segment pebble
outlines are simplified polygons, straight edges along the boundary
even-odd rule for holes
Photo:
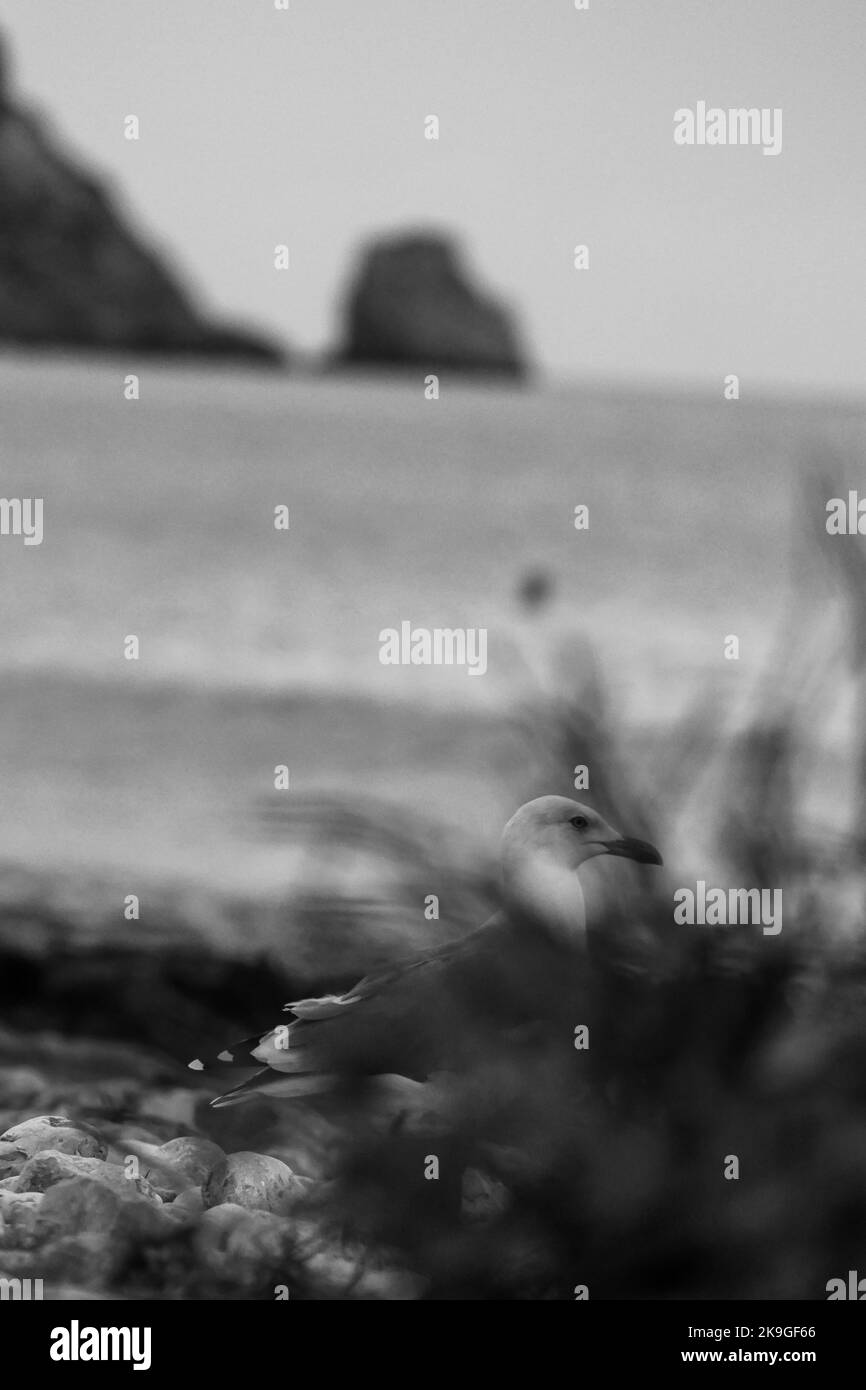
[[[128,1246],[124,1242],[91,1232],[83,1232],[75,1235],[62,1236],[44,1244],[38,1253],[37,1262],[44,1278],[82,1286],[90,1290],[100,1290],[106,1287],[120,1271],[127,1256]]]
[[[128,1176],[123,1167],[94,1158],[86,1158],[79,1155],[45,1150],[36,1154],[25,1162],[17,1179],[19,1192],[44,1192],[59,1182],[74,1178],[90,1178],[114,1189],[123,1197],[135,1194],[156,1201],[157,1197],[151,1185],[144,1178]]]
[[[232,1202],[205,1211],[198,1224],[194,1238],[195,1253],[205,1268],[216,1277],[245,1285],[253,1284],[265,1277],[281,1275],[288,1271],[292,1250],[292,1223],[286,1219],[258,1210],[250,1210]]]
[[[169,1198],[190,1188],[200,1188],[209,1178],[216,1167],[225,1161],[226,1156],[223,1150],[210,1140],[191,1136],[175,1138],[157,1146],[133,1140],[126,1141],[126,1149],[140,1160],[142,1174],[164,1198]]]
[[[188,1187],[176,1197],[174,1201],[166,1205],[166,1212],[170,1215],[188,1220],[193,1220],[202,1215],[205,1210],[201,1188]],[[222,1210],[222,1208],[215,1208],[212,1210]]]
[[[12,1193],[2,1192],[0,1196],[0,1248],[30,1249],[38,1242],[37,1229],[41,1205],[43,1201],[43,1194],[34,1192],[20,1193]]]
[[[214,1168],[203,1188],[204,1205],[208,1208],[224,1204],[234,1204],[250,1210],[258,1210],[283,1215],[309,1190],[312,1180],[295,1175],[287,1165],[277,1158],[252,1152],[239,1152],[228,1156]]]
[[[63,1116],[40,1116],[22,1122],[0,1135],[0,1180],[18,1174],[26,1161],[42,1150],[48,1149],[58,1152],[103,1160],[107,1154],[107,1145],[98,1133],[89,1126],[76,1123]]]
[[[93,1234],[112,1239],[127,1237],[137,1240],[153,1237],[158,1238],[176,1229],[176,1223],[169,1221],[162,1205],[139,1194],[129,1180],[111,1184],[85,1176],[62,1180],[50,1187],[44,1196],[39,1215],[38,1230],[41,1238],[48,1240],[67,1235]]]

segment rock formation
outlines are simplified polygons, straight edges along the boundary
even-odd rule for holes
[[[125,349],[280,361],[281,353],[263,339],[211,322],[200,313],[174,278],[127,224],[100,183],[77,167],[48,134],[41,119],[21,108],[11,93],[5,51],[0,44],[0,342],[75,348]]]
[[[375,242],[365,251],[347,302],[346,338],[338,359],[345,364],[388,368],[415,367],[435,373],[440,370],[521,376],[527,369],[509,313],[469,283],[452,242],[437,234],[412,234]]]

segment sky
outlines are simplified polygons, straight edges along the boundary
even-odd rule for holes
[[[531,357],[554,376],[591,380],[690,383],[715,393],[728,372],[739,375],[741,396],[760,386],[811,392],[861,392],[866,381],[866,187],[863,133],[866,122],[866,4],[861,0],[592,0],[585,12],[564,0],[292,0],[288,12],[259,0],[0,0],[0,25],[11,43],[16,92],[50,118],[65,147],[108,180],[130,212],[213,310],[268,329],[290,348],[324,350],[338,338],[341,301],[363,243],[380,233],[429,226],[458,236],[475,279],[517,311]],[[701,102],[721,107],[781,108],[783,139],[778,158],[753,147],[675,146],[674,111]],[[274,246],[290,246],[290,270],[274,269]],[[124,117],[139,116],[140,140],[124,139]],[[577,244],[589,246],[589,269],[573,268]],[[439,141],[423,137],[428,115],[440,119]]]

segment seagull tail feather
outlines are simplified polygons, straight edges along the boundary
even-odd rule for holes
[[[221,1108],[242,1103],[256,1095],[285,1099],[320,1094],[332,1090],[340,1082],[337,1074],[311,1072],[282,1075],[269,1067],[265,1067],[232,1089],[210,1102],[211,1108]]]
[[[264,1035],[260,1033],[231,1044],[217,1055],[208,1057],[203,1062],[199,1057],[187,1064],[190,1069],[197,1071],[223,1070],[227,1068],[238,1068],[249,1069],[260,1065],[260,1060],[253,1055],[255,1050],[260,1044]]]

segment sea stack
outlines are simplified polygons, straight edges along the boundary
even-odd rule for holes
[[[365,250],[347,300],[345,339],[337,360],[346,365],[393,369],[405,368],[522,377],[527,369],[514,324],[506,309],[470,284],[452,240],[437,234],[416,233],[378,240]]]

